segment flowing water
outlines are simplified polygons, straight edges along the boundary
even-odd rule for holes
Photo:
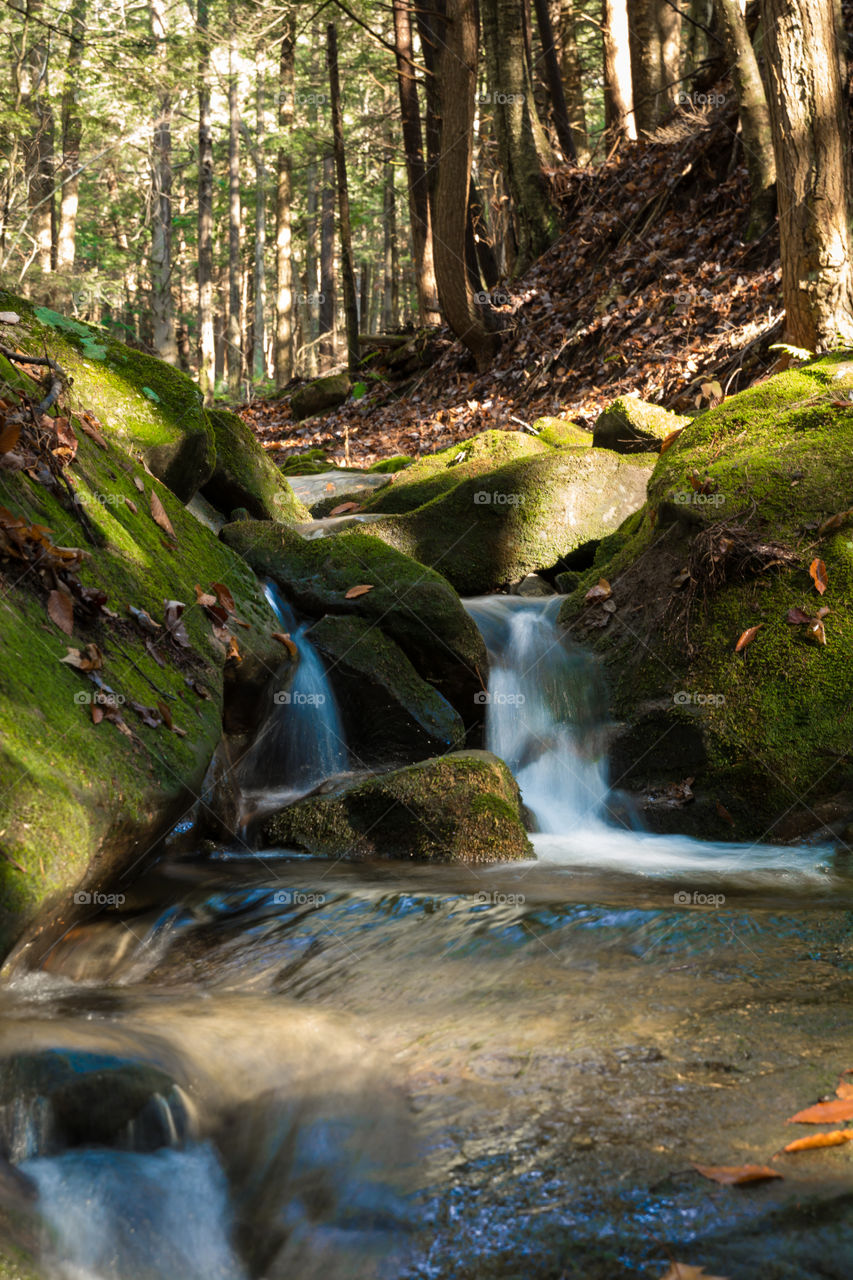
[[[0,993],[0,1153],[0,1218],[14,1275],[107,1280],[394,1277],[398,1280],[658,1276],[676,1259],[726,1277],[848,1277],[853,1271],[853,1199],[846,1146],[776,1160],[783,1179],[738,1189],[703,1181],[691,1164],[768,1163],[793,1134],[786,1117],[834,1089],[840,1071],[853,1066],[850,991],[852,882],[831,849],[712,845],[646,834],[622,799],[609,793],[604,765],[605,699],[593,660],[559,640],[550,603],[493,598],[468,603],[493,655],[486,713],[488,746],[509,760],[533,820],[538,860],[509,866],[413,866],[333,863],[274,848],[249,855],[240,843],[203,856],[175,850],[128,887],[120,907],[76,922],[48,951],[8,974]],[[251,771],[256,794],[296,795],[348,766],[331,686],[318,656],[280,600],[277,604],[302,653],[289,704],[273,703]]]

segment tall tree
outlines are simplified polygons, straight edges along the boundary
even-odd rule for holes
[[[172,148],[171,128],[172,108],[169,76],[165,1],[150,0],[150,16],[152,33],[156,46],[156,58],[158,91],[153,141],[151,203],[151,310],[153,346],[160,357],[171,364],[177,364],[178,356],[175,333],[172,282]]]
[[[563,155],[568,160],[575,161],[579,160],[579,151],[569,117],[561,72],[550,15],[548,0],[535,0],[535,7],[542,51],[543,62],[553,115],[554,126]],[[574,123],[579,127],[582,149],[586,152],[586,135],[585,118]],[[572,40],[575,32],[572,23]],[[581,92],[581,109],[584,101]],[[576,42],[573,48],[577,56]]]
[[[253,375],[256,381],[261,382],[265,375],[265,324],[266,302],[265,252],[266,234],[266,171],[264,151],[265,139],[265,77],[261,62],[261,50],[258,50],[258,66],[256,82],[256,135],[254,148],[256,191],[255,219],[254,268]]]
[[[383,264],[381,328],[384,333],[391,332],[397,325],[398,297],[398,262],[394,157],[394,142],[392,128],[392,97],[386,90],[384,102],[383,123]]]
[[[851,259],[851,177],[846,112],[841,87],[836,8],[833,0],[760,0],[769,78],[769,101],[778,176],[778,197],[783,285],[788,339],[796,345],[816,352],[840,342],[853,346],[853,263]]]
[[[488,326],[489,314],[487,308],[477,304],[465,266],[465,245],[469,183],[472,157],[477,65],[477,21],[475,0],[447,0],[447,17],[438,60],[441,133],[435,200],[435,267],[440,301],[449,325],[474,356],[479,370],[487,369],[499,346],[498,334]]]
[[[627,0],[603,0],[604,95],[605,127],[613,134],[629,139],[637,139],[637,130],[634,112]]]
[[[215,382],[215,354],[213,308],[213,185],[214,171],[211,112],[211,78],[209,24],[209,0],[198,0],[196,21],[199,39],[198,86],[198,200],[197,225],[198,340],[198,377],[205,404],[212,404]]]
[[[64,71],[61,107],[62,161],[59,171],[60,183],[60,211],[57,241],[57,270],[67,272],[73,270],[76,254],[76,227],[79,199],[79,167],[83,120],[76,100],[81,87],[80,76],[85,34],[86,0],[74,0],[70,13],[70,36]]]
[[[349,193],[344,142],[339,78],[336,25],[330,22],[327,27],[327,54],[330,88],[330,100],[338,199],[341,266],[347,346],[347,360],[349,369],[354,372],[359,365],[358,312],[352,244]]]
[[[228,86],[229,131],[228,161],[229,185],[229,295],[226,361],[229,394],[233,397],[238,396],[243,372],[242,341],[242,264],[241,259],[242,213],[240,183],[240,120],[239,61],[236,30],[236,15],[231,7],[229,29]]]
[[[295,97],[295,5],[289,1],[286,7],[281,39],[279,66],[279,105],[278,120],[279,142],[277,159],[276,212],[276,284],[274,364],[276,385],[281,388],[293,378],[293,317],[294,311],[292,253],[292,176],[291,137],[293,129]]]
[[[776,208],[776,168],[769,109],[763,81],[739,0],[716,0],[717,16],[740,106],[740,119],[745,157],[750,179],[751,203],[746,238],[751,240],[763,234],[774,223]]]
[[[677,97],[680,60],[681,10],[672,0],[628,0],[629,37],[634,106],[637,128],[643,132],[653,132]]]
[[[25,29],[22,36],[25,52],[19,65],[21,104],[32,120],[23,145],[29,223],[32,236],[35,259],[44,273],[52,272],[54,256],[54,192],[55,180],[54,135],[55,131],[53,107],[48,91],[49,43],[40,0],[27,0]]]
[[[335,348],[335,337],[334,332],[336,305],[334,210],[335,190],[335,164],[333,152],[329,148],[324,155],[322,170],[320,275],[321,285],[319,314],[320,356],[323,368],[327,368],[334,362]]]

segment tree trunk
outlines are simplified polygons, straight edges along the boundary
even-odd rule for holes
[[[657,0],[627,0],[633,99],[637,130],[641,132],[650,133],[654,131],[659,121],[659,106],[663,88],[661,39],[657,19]]]
[[[261,68],[260,51],[256,84],[256,114],[257,118],[255,152],[256,193],[254,262],[253,376],[256,382],[262,382],[266,376],[265,355],[265,318],[266,296],[265,254],[266,234],[266,172],[264,152],[265,138],[265,77]]]
[[[197,19],[200,52],[198,70],[198,204],[197,229],[198,337],[199,385],[206,405],[212,403],[214,391],[216,362],[214,340],[213,300],[213,155],[211,116],[211,83],[208,0],[198,0]]]
[[[76,225],[79,195],[79,179],[78,175],[82,129],[82,119],[76,103],[76,96],[80,82],[80,74],[85,34],[86,0],[75,0],[70,13],[71,32],[65,69],[61,110],[62,146],[62,161],[60,169],[60,214],[57,241],[57,270],[67,272],[73,271],[76,252]]]
[[[352,245],[349,197],[343,130],[338,63],[336,25],[330,22],[327,27],[327,54],[330,88],[330,102],[338,196],[340,251],[347,346],[347,362],[351,373],[357,369],[360,357],[358,338],[358,313]]]
[[[320,355],[322,368],[326,369],[334,362],[335,350],[334,330],[336,307],[336,288],[334,264],[334,197],[334,155],[328,151],[323,158],[323,181],[321,201],[321,242],[320,265],[321,283],[319,317]]]
[[[423,324],[437,324],[440,318],[438,314],[431,221],[428,195],[429,187],[424,156],[417,88],[412,65],[412,38],[408,0],[393,0],[397,77],[403,138],[408,184],[411,233],[420,318]]]
[[[276,234],[275,379],[277,387],[282,388],[293,378],[293,313],[292,230],[292,161],[290,149],[294,117],[296,24],[294,4],[288,4],[280,47],[278,128],[283,144],[279,146],[277,158],[276,219]]]
[[[584,91],[584,73],[581,66],[576,29],[576,8],[574,0],[562,0],[559,6],[559,29],[557,33],[560,52],[560,69],[564,86],[568,116],[579,164],[586,164],[589,160],[589,142]]]
[[[165,0],[151,0],[151,15],[152,33],[157,46],[157,60],[158,106],[153,138],[151,241],[151,306],[154,348],[161,359],[176,365],[178,357],[174,328],[174,307],[172,294],[172,178],[171,139],[171,99],[168,89],[168,53],[166,45]]]
[[[472,174],[469,185],[469,219],[473,230],[476,256],[482,280],[487,289],[492,289],[497,284],[500,274],[495,256],[491,235],[485,217],[482,196]]]
[[[23,145],[24,165],[27,188],[28,220],[34,242],[35,259],[44,274],[51,273],[54,259],[54,115],[48,92],[49,44],[44,27],[39,22],[42,7],[41,0],[27,0],[27,21],[21,38],[25,51],[20,64],[21,82],[21,107],[30,114],[32,123]]]
[[[632,140],[637,138],[637,128],[634,114],[632,76],[627,0],[604,0],[603,22],[605,127],[614,134]]]
[[[544,68],[553,116],[554,126],[563,155],[566,160],[578,162],[579,152],[570,122],[548,5],[548,0],[534,0],[541,43]],[[586,136],[585,117],[581,118],[579,130],[582,140],[582,149],[586,150]],[[577,59],[577,47],[574,43],[575,58]],[[582,85],[581,90],[581,108],[583,108]],[[572,27],[572,41],[574,36]]]
[[[661,97],[658,104],[659,119],[664,117],[677,102],[680,87],[679,80],[681,69],[681,28],[682,24],[681,11],[683,4],[676,4],[674,0],[657,0],[658,23],[661,43]]]
[[[243,365],[241,341],[242,333],[242,272],[241,249],[242,216],[240,186],[240,109],[236,15],[232,8],[229,44],[228,90],[229,128],[229,298],[227,340],[227,374],[229,394],[234,398],[239,396]]]
[[[380,328],[385,334],[393,331],[397,324],[396,197],[394,178],[394,145],[391,114],[392,102],[390,93],[386,93],[383,125],[384,145],[383,174],[383,277],[381,321]]]
[[[475,0],[448,0],[447,20],[438,61],[441,129],[440,159],[436,183],[435,262],[440,301],[450,327],[472,353],[481,372],[488,368],[499,347],[498,335],[487,327],[488,308],[477,306],[465,266],[465,241],[469,182],[472,160],[477,58],[477,24]]]
[[[769,78],[769,100],[777,169],[783,293],[787,314],[787,340],[815,352],[841,343],[853,346],[853,272],[850,237],[850,171],[848,130],[840,80],[836,17],[833,0],[760,0]]]
[[[723,39],[740,105],[740,118],[744,151],[750,179],[751,203],[746,239],[753,240],[767,231],[774,222],[776,209],[776,171],[770,115],[762,77],[739,0],[716,0],[719,29]]]

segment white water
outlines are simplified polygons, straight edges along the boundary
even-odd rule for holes
[[[482,632],[490,653],[491,668],[486,709],[486,747],[507,761],[521,787],[523,802],[534,816],[537,832],[531,836],[539,860],[562,865],[593,866],[644,874],[669,874],[682,871],[725,873],[770,870],[785,875],[823,878],[831,849],[697,841],[685,836],[662,836],[624,827],[624,805],[620,805],[618,822],[615,799],[609,789],[606,765],[606,704],[602,679],[593,657],[563,639],[555,621],[560,599],[532,600],[508,596],[491,596],[465,601],[466,607]]]

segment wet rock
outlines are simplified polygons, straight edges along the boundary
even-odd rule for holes
[[[673,413],[659,406],[645,401],[636,395],[629,395],[615,400],[601,412],[595,424],[593,436],[593,447],[609,449],[621,453],[648,452],[658,452],[662,441],[675,430],[689,425],[691,419]]]
[[[357,860],[379,858],[441,862],[500,862],[534,857],[522,820],[518,787],[505,763],[489,752],[465,752],[446,755],[364,780],[333,795],[303,800],[273,815],[262,825],[265,844],[304,849],[312,854]]]
[[[202,493],[219,511],[228,512],[241,507],[252,518],[288,521],[306,520],[310,514],[299,501],[287,481],[259,444],[252,429],[237,415],[221,409],[210,409],[207,414],[214,431],[216,458],[213,474],[203,487]]]
[[[557,594],[548,581],[540,575],[535,573],[527,575],[517,583],[511,585],[511,594],[523,597],[534,598],[543,598]]]

